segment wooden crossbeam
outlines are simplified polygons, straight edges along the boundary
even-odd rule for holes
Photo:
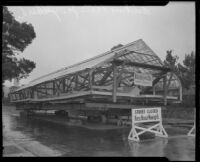
[[[53,92],[57,95],[59,95],[61,91],[60,86],[62,82],[62,80],[56,80],[55,83],[55,88],[54,86],[55,90],[54,88],[55,92]]]
[[[167,71],[165,72],[170,71],[170,68],[160,66],[152,65],[141,63],[130,61],[126,60],[122,60],[116,59],[112,62],[117,62],[119,64],[125,63],[123,64],[133,66],[144,68],[147,68],[157,70]]]
[[[102,85],[107,79],[112,72],[112,70],[110,70],[106,72],[101,80],[100,79],[99,85]]]
[[[78,76],[82,78],[83,78],[83,79],[88,81],[89,79],[89,74],[86,74],[86,76],[84,76],[80,74]]]
[[[67,86],[67,93],[71,87],[71,86],[75,79],[75,76],[70,76],[72,77],[68,80],[69,82],[69,84]]]
[[[55,88],[51,87],[53,88],[45,87],[47,88],[43,87],[39,87],[36,89],[40,89],[43,90],[41,89],[53,90]]]
[[[95,68],[93,72],[94,75],[98,73],[103,73],[101,72],[109,71],[111,67],[112,66],[110,66],[105,68],[99,67]]]

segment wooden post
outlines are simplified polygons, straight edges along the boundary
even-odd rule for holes
[[[155,95],[155,85],[153,85],[153,95]]]
[[[89,73],[88,78],[89,76],[89,90],[92,90],[93,78],[93,70],[91,68],[88,73]]]
[[[47,97],[47,85],[48,84],[44,83],[45,87],[45,92]]]
[[[75,74],[75,88],[73,89],[77,90],[78,86],[78,74]]]
[[[183,102],[182,101],[182,85],[180,80],[178,76],[174,73],[174,75],[176,78],[179,84],[179,101]]]
[[[167,79],[167,75],[165,75],[163,79],[163,85],[164,95],[163,93],[164,101],[164,106],[168,105],[167,104],[167,87],[166,83]]]
[[[117,93],[116,95],[117,91],[117,67],[115,63],[113,63],[113,102],[116,103],[117,101],[117,95],[116,97]]]
[[[179,99],[182,103],[182,85],[180,80],[177,75],[177,79],[179,83]]]
[[[30,89],[30,98],[34,98],[34,91],[32,86]]]
[[[53,80],[53,97],[55,94],[55,80]]]
[[[65,79],[64,77],[62,81],[63,83],[63,93],[65,93]]]

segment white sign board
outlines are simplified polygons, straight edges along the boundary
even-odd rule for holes
[[[161,108],[157,108],[159,107],[155,108],[146,108],[136,109],[132,109],[132,121],[135,123],[153,122],[157,121],[161,121]]]
[[[153,79],[151,74],[138,73],[134,72],[134,83],[135,85],[148,86],[152,86],[152,83]]]

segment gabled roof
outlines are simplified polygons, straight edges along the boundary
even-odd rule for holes
[[[127,59],[133,59],[135,62],[148,64],[149,65],[153,65],[161,67],[165,66],[163,64],[163,63],[158,56],[154,53],[152,49],[150,49],[146,43],[141,39],[140,39],[133,42],[118,48],[96,56],[92,58],[86,60],[76,64],[66,67],[56,71],[40,77],[31,81],[30,83],[22,87],[17,90],[18,91],[22,89],[36,85],[43,82],[53,80],[59,78],[68,74],[72,73],[86,69],[92,68],[99,65],[99,66],[103,64],[107,60],[109,60],[115,57],[117,53],[119,53],[125,50],[129,51],[133,51],[135,53],[132,53],[131,57]],[[123,55],[119,55],[122,57],[120,59],[124,60],[123,59]]]

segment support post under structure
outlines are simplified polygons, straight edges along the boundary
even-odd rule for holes
[[[90,69],[89,72],[89,89],[92,90],[93,80],[93,69]]]
[[[128,137],[128,140],[139,142],[140,140],[139,135],[140,135],[146,132],[150,132],[158,136],[167,138],[168,136],[168,135],[163,127],[162,123],[161,108],[159,107],[155,107],[157,108],[148,108],[132,109],[132,127]],[[142,124],[143,125],[138,125],[138,124]],[[148,125],[144,125],[148,123]]]
[[[156,95],[155,90],[155,85],[153,85],[153,95]]]
[[[116,103],[117,101],[117,67],[115,63],[113,63],[113,102]]]
[[[194,109],[194,124],[191,130],[189,131],[187,135],[190,136],[191,136],[195,137],[196,125],[196,109]]]
[[[167,80],[167,76],[166,74],[163,78],[163,88],[164,92],[163,96],[164,100],[164,106],[168,105],[167,104],[167,83],[166,85]]]
[[[182,103],[182,85],[180,80],[178,76],[177,75],[177,79],[179,83],[179,99]]]

